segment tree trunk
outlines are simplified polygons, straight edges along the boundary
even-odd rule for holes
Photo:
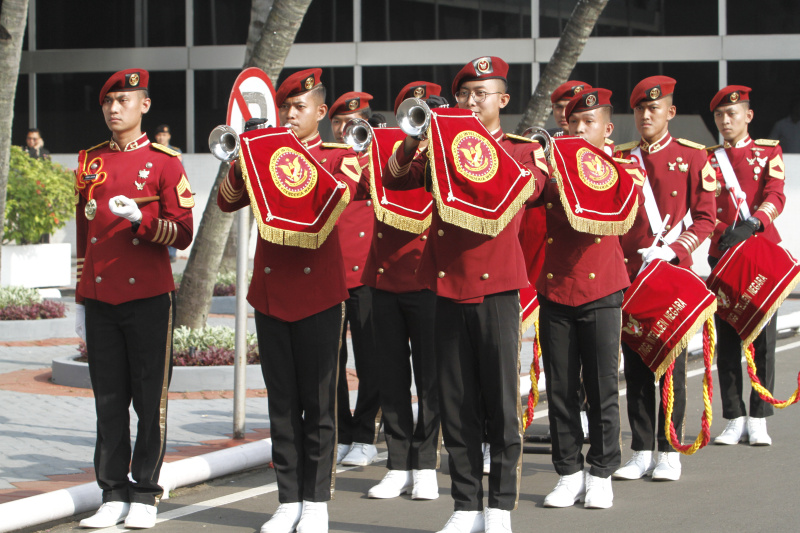
[[[234,217],[219,210],[216,204],[217,191],[228,169],[228,164],[222,163],[220,167],[198,230],[189,260],[185,268],[176,309],[176,326],[185,325],[192,328],[204,327],[206,323],[217,273],[219,269]],[[253,0],[251,8],[251,22],[244,68],[254,66],[263,69],[275,85],[311,0]],[[266,23],[262,22],[267,12]]]
[[[15,95],[18,79],[22,45],[27,18],[28,6],[28,0],[3,0],[0,4],[0,27],[4,30],[0,38],[0,244],[3,240],[7,188],[8,180],[11,138]]]
[[[238,240],[238,224],[232,224],[229,232],[227,238],[220,264],[219,272],[236,272]]]
[[[551,110],[550,94],[560,85],[566,81],[574,68],[595,25],[608,0],[579,0],[574,9],[559,40],[558,45],[544,71],[536,88],[529,101],[520,123],[517,126],[516,131],[519,135],[531,126],[543,126]]]

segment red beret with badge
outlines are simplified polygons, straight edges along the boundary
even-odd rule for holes
[[[339,97],[332,105],[329,112],[329,118],[331,119],[336,115],[345,115],[361,111],[369,108],[369,101],[373,99],[373,96],[367,93],[361,92],[347,92]]]
[[[424,100],[432,96],[440,96],[441,90],[441,86],[434,83],[423,81],[414,81],[402,88],[395,101],[394,106],[394,113],[396,114],[401,103],[408,98],[416,98]]]
[[[113,74],[105,83],[100,92],[99,99],[100,106],[102,105],[105,97],[109,92],[120,92],[140,90],[145,90],[148,88],[149,74],[148,70],[133,68],[120,71]]]
[[[463,82],[492,79],[501,79],[507,82],[507,77],[509,66],[505,61],[498,57],[492,56],[485,56],[476,59],[465,65],[456,75],[451,88],[454,96]]]
[[[634,109],[636,105],[643,101],[653,101],[658,100],[666,96],[673,94],[676,80],[670,77],[664,76],[651,76],[640,81],[634,88],[631,94],[630,101],[631,108]]]
[[[556,102],[563,99],[570,99],[584,91],[592,88],[592,86],[585,82],[577,80],[571,80],[562,84],[552,93],[550,98],[552,103]]]
[[[752,89],[748,87],[739,85],[728,85],[720,90],[711,101],[710,106],[710,110],[713,112],[717,107],[731,105],[743,102],[749,102],[749,96]]]
[[[321,83],[322,68],[313,68],[297,72],[289,76],[279,87],[276,93],[275,102],[278,107],[288,98],[299,95],[309,91]]]
[[[602,107],[612,107],[610,100],[613,91],[601,88],[591,88],[578,94],[570,99],[565,109],[565,116],[568,117],[572,114],[588,111]]]

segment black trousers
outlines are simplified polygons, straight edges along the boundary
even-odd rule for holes
[[[337,360],[344,317],[344,304],[340,304],[295,322],[285,322],[255,311],[255,317],[262,371],[267,389],[273,458],[281,504],[305,501],[322,502],[331,499],[334,488],[334,478],[336,438],[336,405]]]
[[[379,369],[381,410],[383,415],[384,432],[388,450],[388,468],[392,470],[432,469],[438,468],[440,423],[434,339],[434,321],[436,297],[432,291],[426,290],[398,294],[376,289],[373,294],[373,304],[377,361]],[[415,428],[411,404],[412,369],[418,398],[418,420]]]
[[[166,447],[167,397],[172,364],[172,333],[175,309],[172,292],[153,297],[115,305],[89,299],[85,300],[86,320],[86,338],[90,377],[94,394],[97,419],[97,439],[94,458],[95,473],[102,492],[103,502],[120,501],[156,505],[164,491],[158,481]],[[130,417],[129,408],[132,402],[138,419],[136,439],[131,455]],[[129,468],[134,481],[128,478]]]
[[[637,353],[623,343],[622,347],[624,362],[624,371],[627,389],[627,398],[628,418],[632,433],[631,449],[635,451],[654,450],[657,431],[658,452],[670,452],[675,451],[669,443],[664,430],[665,416],[661,395],[656,393],[655,375],[644,363]],[[685,429],[687,351],[685,348],[676,358],[673,373],[674,398],[672,420],[678,436],[682,441]],[[659,381],[659,389],[664,387],[664,377]],[[658,409],[657,428],[656,427],[656,409]]]
[[[621,461],[618,381],[621,319],[622,290],[605,297],[576,307],[557,304],[540,296],[540,337],[547,388],[550,427],[552,442],[552,461],[558,475],[569,475],[583,470],[584,460],[582,449],[584,439],[580,417],[582,403],[581,388],[585,390],[588,409],[590,447],[586,457],[592,475],[607,479],[619,466]]]
[[[378,369],[376,357],[373,317],[373,288],[364,285],[349,290],[350,296],[346,303],[346,324],[342,331],[342,339],[339,357],[339,375],[337,389],[338,442],[345,444],[356,442],[371,444],[376,444],[381,420]],[[349,392],[346,373],[348,354],[346,338],[347,324],[349,324],[357,374],[359,379],[358,392],[355,409],[351,414]]]
[[[485,424],[491,449],[488,507],[515,510],[518,500],[522,454],[522,420],[519,385],[520,315],[519,293],[515,290],[486,296],[481,304],[461,304],[437,296],[435,316],[435,338],[442,430],[449,457],[451,488],[455,510],[479,511],[483,509],[482,473],[483,469],[482,439]]]
[[[733,327],[715,315],[715,323],[717,334],[717,364],[719,379],[719,395],[722,401],[724,419],[732,419],[747,415],[743,395],[743,376],[747,375],[742,366],[743,345],[740,338]],[[754,357],[758,378],[766,389],[773,391],[775,378],[775,352],[777,336],[777,312],[765,326],[753,342],[755,352]],[[773,415],[773,405],[761,399],[755,389],[751,389],[749,404],[750,417],[762,418]]]

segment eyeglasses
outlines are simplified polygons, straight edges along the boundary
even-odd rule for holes
[[[485,101],[488,95],[495,94],[502,94],[502,92],[489,92],[482,90],[474,91],[470,91],[463,89],[458,91],[455,95],[457,102],[462,103],[468,101],[471,95],[475,103],[481,103]]]

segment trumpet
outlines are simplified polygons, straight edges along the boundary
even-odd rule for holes
[[[343,132],[343,138],[345,143],[351,145],[354,151],[358,152],[362,152],[370,146],[372,139],[372,129],[368,122],[361,118],[353,118],[346,123]]]
[[[396,119],[399,127],[406,135],[416,138],[419,140],[424,140],[431,120],[431,111],[429,107],[423,100],[416,98],[408,98],[402,102],[398,108],[396,115]]]
[[[552,141],[552,137],[543,127],[533,126],[525,130],[522,135],[540,143],[545,153],[545,155],[549,157]]]
[[[211,153],[218,159],[226,162],[230,162],[237,158],[239,153],[240,147],[239,135],[232,127],[225,125],[219,125],[212,130],[208,142]]]

